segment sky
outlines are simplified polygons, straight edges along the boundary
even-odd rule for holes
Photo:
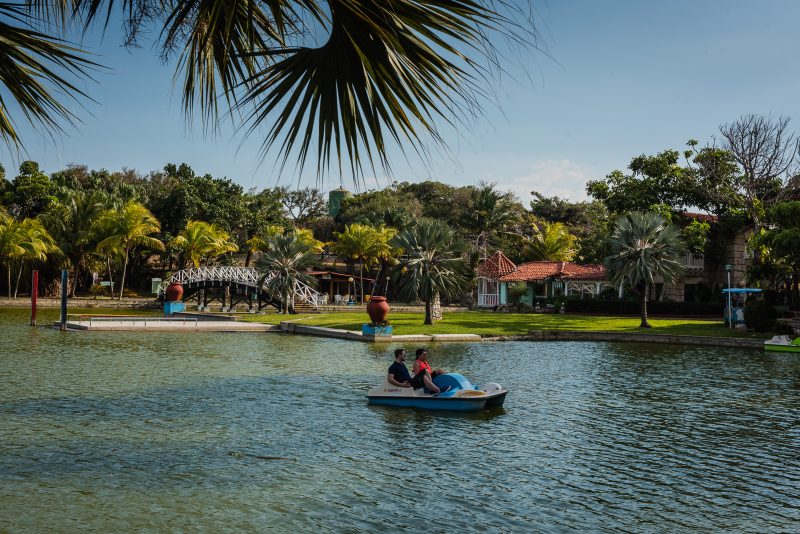
[[[576,200],[586,199],[585,181],[604,178],[612,170],[625,168],[633,156],[683,148],[687,140],[711,141],[721,124],[750,113],[794,116],[794,128],[800,132],[800,75],[796,26],[800,16],[800,2],[789,0],[709,0],[654,2],[611,0],[533,1],[542,50],[529,49],[517,54],[507,66],[507,74],[493,82],[494,99],[485,105],[483,115],[468,128],[445,132],[449,150],[426,165],[394,154],[393,176],[368,177],[366,188],[382,187],[393,180],[414,182],[431,178],[458,186],[490,181],[528,201],[532,190]],[[148,42],[137,50],[124,49],[113,31],[101,41],[90,36],[85,44],[108,69],[95,75],[97,82],[84,86],[96,102],[76,110],[83,122],[54,143],[29,128],[21,128],[29,159],[37,160],[45,172],[54,172],[73,162],[114,171],[129,167],[144,172],[160,169],[168,162],[187,162],[196,172],[228,177],[247,188],[279,185],[317,186],[326,191],[341,185],[356,191],[351,175],[328,175],[320,185],[315,174],[278,173],[269,159],[261,163],[257,136],[244,140],[226,122],[217,136],[205,136],[199,128],[188,126],[180,107],[180,93],[173,84],[174,65],[162,63]],[[5,150],[0,156],[10,178],[19,160]]]

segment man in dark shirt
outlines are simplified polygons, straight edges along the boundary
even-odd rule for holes
[[[412,378],[407,368],[403,362],[405,361],[405,349],[396,349],[394,354],[395,358],[394,363],[389,367],[387,379],[390,384],[400,387],[424,388],[430,393],[439,393],[440,389],[433,383],[429,375],[423,372],[416,375]]]

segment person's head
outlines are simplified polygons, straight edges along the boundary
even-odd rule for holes
[[[436,368],[431,374],[432,378],[435,378],[441,375],[445,374],[445,372],[443,369],[439,368]]]
[[[399,348],[394,351],[394,357],[396,362],[403,362],[405,359],[405,350],[401,348]]]
[[[427,350],[423,348],[418,348],[416,351],[416,359],[425,361],[427,358]]]

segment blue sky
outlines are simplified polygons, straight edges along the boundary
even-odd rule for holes
[[[584,183],[626,166],[632,156],[680,147],[691,137],[707,142],[720,124],[746,113],[793,115],[795,128],[800,132],[800,75],[796,26],[800,16],[800,1],[672,1],[668,2],[553,0],[547,3],[533,2],[538,12],[538,28],[550,57],[530,50],[494,88],[498,102],[486,105],[485,114],[468,132],[446,131],[451,154],[435,158],[430,166],[395,158],[394,176],[371,178],[367,185],[375,188],[391,179],[417,181],[430,177],[456,185],[492,181],[528,200],[530,190],[577,199],[585,198]],[[180,95],[172,86],[173,66],[162,64],[148,43],[133,52],[120,47],[114,36],[107,36],[102,44],[90,47],[112,71],[97,74],[98,83],[86,85],[96,102],[80,113],[84,123],[63,136],[56,145],[23,128],[28,155],[50,173],[74,162],[114,171],[126,167],[145,172],[161,168],[166,162],[188,162],[197,172],[229,177],[249,188],[285,184],[317,185],[315,174],[299,177],[287,170],[279,177],[268,160],[259,166],[258,138],[243,142],[225,125],[217,138],[205,138],[200,130],[188,128],[180,108]],[[340,176],[327,176],[323,189],[338,187]],[[6,151],[0,159],[10,172],[16,163]],[[353,188],[350,176],[342,176],[343,185]]]

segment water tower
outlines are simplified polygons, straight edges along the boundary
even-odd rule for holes
[[[346,199],[353,197],[352,193],[340,186],[339,188],[330,191],[329,194],[328,206],[329,216],[336,217],[340,211],[342,202]]]

